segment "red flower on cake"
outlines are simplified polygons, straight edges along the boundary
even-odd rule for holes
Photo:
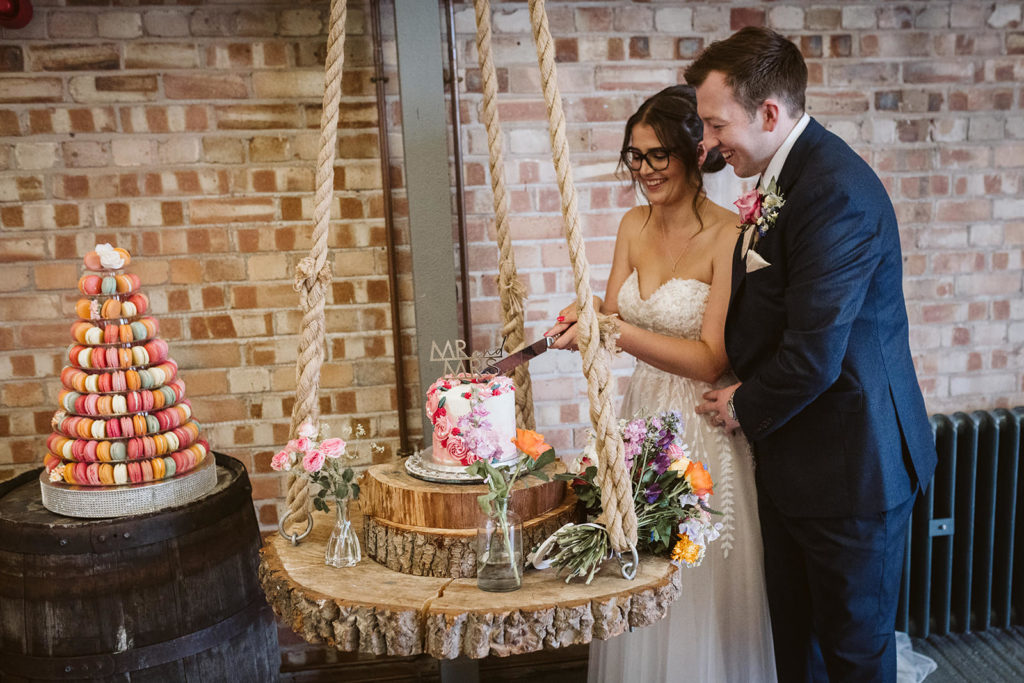
[[[442,412],[441,408],[434,424],[434,435],[442,444],[452,434],[452,426],[446,415]]]
[[[464,440],[458,436],[451,436],[448,440],[447,447],[450,455],[464,465],[469,465],[477,459],[469,450]]]

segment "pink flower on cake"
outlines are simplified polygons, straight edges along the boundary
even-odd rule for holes
[[[433,417],[439,406],[439,398],[436,391],[431,391],[428,395],[426,407],[427,415]]]
[[[303,467],[308,473],[318,472],[321,470],[324,464],[326,457],[321,450],[315,450],[305,455],[302,461]]]
[[[441,413],[436,419],[434,426],[434,434],[438,441],[443,443],[452,434],[452,426],[445,413]]]
[[[450,455],[464,465],[469,465],[477,459],[469,450],[464,440],[457,436],[453,436],[448,439],[447,446]]]
[[[346,449],[346,442],[339,438],[330,438],[321,442],[320,449],[327,458],[337,458],[344,454]]]
[[[305,420],[299,428],[297,432],[300,437],[304,437],[312,439],[318,436],[318,430],[309,422]]]

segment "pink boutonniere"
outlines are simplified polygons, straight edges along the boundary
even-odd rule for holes
[[[785,199],[779,192],[775,178],[772,178],[763,191],[760,187],[750,190],[733,203],[739,211],[742,222],[740,227],[743,231],[749,227],[756,227],[758,237],[764,237],[767,232],[775,223],[779,212],[785,203]]]

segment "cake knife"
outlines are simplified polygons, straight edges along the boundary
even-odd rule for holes
[[[511,371],[519,365],[532,359],[545,352],[557,336],[545,337],[489,365],[482,370],[482,374],[504,374]]]

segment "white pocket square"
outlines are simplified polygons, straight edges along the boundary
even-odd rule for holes
[[[762,256],[752,249],[747,251],[745,259],[745,265],[746,273],[751,273],[771,265]]]

